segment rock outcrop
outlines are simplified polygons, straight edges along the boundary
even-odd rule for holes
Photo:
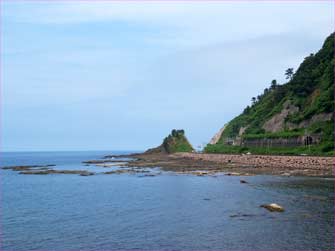
[[[291,104],[289,100],[283,104],[283,108],[281,112],[274,115],[270,120],[266,121],[262,127],[266,132],[278,132],[283,130],[285,126],[285,120],[288,115],[293,114],[299,111],[299,108]]]
[[[289,123],[291,122],[286,123],[287,128],[291,130],[293,129],[300,128],[306,128],[310,126],[314,123],[318,122],[322,122],[331,121],[334,115],[332,114],[334,113],[319,113],[321,114],[316,114],[309,119],[301,121],[299,124]]]
[[[185,134],[184,130],[176,130],[174,129],[163,141],[163,143],[159,146],[155,148],[152,148],[146,151],[147,154],[167,153],[167,154],[179,152],[190,152],[194,151],[193,147],[192,146],[189,142],[185,135]]]
[[[285,211],[283,207],[275,203],[270,203],[272,204],[265,204],[260,206],[264,208],[265,208],[271,212],[283,212]]]
[[[218,143],[219,139],[220,139],[222,134],[225,129],[225,126],[221,128],[213,137],[210,141],[209,144],[214,144]]]

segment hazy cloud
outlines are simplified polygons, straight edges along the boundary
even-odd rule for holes
[[[208,141],[221,126],[240,113],[244,107],[250,103],[250,98],[262,92],[275,77],[280,83],[284,83],[283,72],[287,67],[297,68],[304,57],[320,48],[323,41],[334,29],[333,1],[283,2],[175,2],[145,2],[3,2],[2,27],[3,39],[2,59],[3,75],[3,142],[5,150],[96,149],[144,149],[159,143],[172,128],[185,128],[191,141],[196,145]]]

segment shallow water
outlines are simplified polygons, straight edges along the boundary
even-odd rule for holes
[[[144,177],[140,174],[100,175],[85,177],[77,175],[22,175],[10,170],[1,170],[1,208],[2,250],[114,250],[118,249],[175,250],[304,250],[332,250],[334,245],[334,217],[333,213],[334,197],[333,179],[292,177],[260,176],[245,177],[223,176],[213,177],[185,175],[177,175],[169,172],[153,177]],[[112,152],[50,152],[38,153],[2,153],[0,166],[31,164],[57,164],[56,169],[70,169],[91,170],[97,172],[110,171],[104,167],[84,166],[81,161],[100,158]],[[273,202],[277,203],[285,207],[285,213],[270,213],[259,205]],[[240,179],[246,180],[249,184],[241,184]]]

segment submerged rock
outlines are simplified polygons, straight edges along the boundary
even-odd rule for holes
[[[203,171],[199,171],[197,172],[193,172],[194,175],[199,176],[204,176],[209,174],[209,172]]]
[[[23,171],[19,172],[19,174],[32,175],[46,175],[50,173],[50,172],[43,170],[39,170],[41,171]]]
[[[158,175],[155,174],[145,174],[141,177],[154,177]]]
[[[270,203],[272,204],[264,204],[259,207],[261,207],[265,208],[270,211],[273,212],[284,212],[284,208],[281,206],[275,203]]]
[[[119,166],[123,166],[127,163],[125,162],[114,162],[112,163],[107,163],[99,164],[95,164],[95,166],[107,168],[112,167]]]
[[[229,172],[231,173],[227,173],[224,175],[231,176],[239,176],[242,174],[235,172]]]
[[[234,218],[239,217],[237,218],[248,217],[253,217],[258,215],[252,214],[246,214],[242,213],[238,213],[236,214],[231,215],[228,217]]]
[[[91,176],[95,174],[96,173],[90,172],[84,172],[79,175],[81,176]]]
[[[23,171],[19,172],[19,174],[30,175],[39,175],[56,174],[78,174],[82,176],[87,176],[94,175],[94,173],[83,170],[56,170],[50,169],[48,170],[31,170]]]
[[[110,161],[108,160],[88,160],[86,161],[81,162],[84,164],[100,164],[105,163]]]
[[[135,170],[129,169],[124,169],[120,170],[116,170],[105,172],[103,173],[106,174],[118,174],[131,173],[135,173]]]
[[[27,165],[13,166],[9,166],[1,167],[1,169],[6,170],[21,171],[35,169],[48,169],[48,168],[56,165],[53,164],[49,164],[47,165]]]
[[[245,183],[249,183],[248,182],[244,180],[240,180],[240,183],[247,184]]]

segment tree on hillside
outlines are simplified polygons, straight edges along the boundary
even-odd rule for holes
[[[275,79],[271,81],[271,87],[269,88],[274,89],[277,87],[277,81]]]
[[[250,106],[249,105],[244,109],[243,113],[247,113],[246,114],[250,112]]]
[[[252,97],[252,99],[251,99],[253,106],[256,102],[256,97]]]
[[[293,77],[294,73],[294,69],[292,68],[288,68],[285,72],[286,79],[287,79],[291,80]]]

